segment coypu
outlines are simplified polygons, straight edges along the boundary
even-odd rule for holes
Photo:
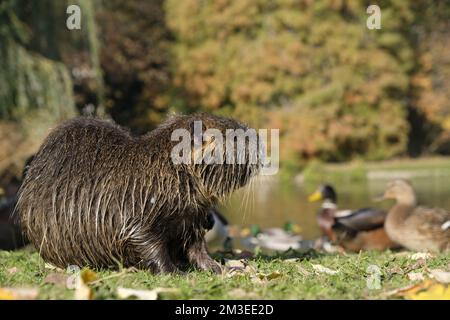
[[[17,211],[25,233],[45,260],[64,268],[70,265],[100,267],[135,266],[157,272],[176,272],[191,266],[204,270],[222,271],[220,265],[208,255],[204,238],[209,223],[208,210],[227,195],[248,182],[250,178],[258,173],[262,163],[260,158],[256,163],[249,161],[238,164],[174,163],[170,152],[178,142],[172,140],[171,136],[175,129],[186,129],[190,134],[191,143],[195,143],[195,121],[201,120],[202,130],[216,128],[225,137],[227,129],[247,131],[247,126],[235,120],[206,114],[173,116],[155,129],[142,136],[133,136],[126,130],[111,122],[87,117],[82,117],[71,120],[54,129],[45,140],[30,166],[25,180],[19,192]],[[200,143],[201,150],[218,147],[219,139],[202,139]],[[250,159],[250,148],[246,148],[245,159]],[[190,158],[197,153],[198,147],[193,153],[189,153]]]

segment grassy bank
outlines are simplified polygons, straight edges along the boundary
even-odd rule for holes
[[[300,180],[308,184],[314,184],[325,180],[334,183],[343,182],[357,182],[369,179],[387,179],[395,177],[398,178],[409,178],[439,176],[450,176],[450,157],[427,157],[414,159],[408,158],[373,162],[355,161],[351,162],[334,164],[330,163],[323,163],[315,161],[309,163],[299,176]]]
[[[383,299],[400,298],[391,291],[414,283],[410,278],[409,273],[422,273],[427,277],[428,270],[438,268],[446,270],[450,268],[448,255],[438,255],[425,260],[413,260],[410,253],[402,252],[398,253],[386,252],[382,253],[368,252],[347,255],[329,254],[309,251],[305,253],[292,252],[276,256],[257,256],[249,258],[242,263],[235,260],[226,263],[233,266],[221,275],[215,275],[205,272],[194,271],[181,275],[153,275],[147,272],[126,270],[119,271],[95,270],[90,277],[95,280],[87,285],[93,299],[111,299],[118,298],[118,287],[148,290],[161,287],[174,289],[159,295],[158,299],[341,299]],[[0,288],[36,288],[38,299],[74,299],[75,290],[66,288],[67,272],[47,268],[36,253],[24,250],[17,252],[0,252]],[[371,276],[370,265],[375,265],[380,269],[381,289],[368,289],[367,278]],[[216,259],[224,261],[224,258],[236,259],[240,257],[215,254]]]

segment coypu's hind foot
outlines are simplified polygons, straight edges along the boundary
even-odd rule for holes
[[[212,271],[218,274],[222,274],[222,269],[221,265],[210,257],[208,253],[206,247],[206,243],[204,239],[195,243],[189,248],[187,253],[188,255],[189,262],[201,270]]]
[[[176,265],[172,262],[171,258],[167,249],[164,245],[158,244],[147,244],[147,246],[143,245],[139,247],[137,251],[141,258],[143,267],[150,270],[154,273],[176,273],[181,272]]]

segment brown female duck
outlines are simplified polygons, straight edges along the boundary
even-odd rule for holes
[[[348,251],[357,252],[361,250],[383,250],[396,247],[397,245],[389,239],[383,227],[386,216],[386,212],[373,208],[367,208],[356,210],[338,210],[337,203],[337,194],[332,186],[326,184],[320,186],[316,192],[309,196],[309,202],[323,200],[321,208],[317,214],[317,221],[322,231],[330,240]]]
[[[398,179],[393,181],[388,184],[382,199],[392,199],[396,200],[396,204],[392,207],[387,216],[385,224],[385,228],[388,235],[391,239],[410,250],[417,251],[442,252],[450,251],[450,212],[439,208],[430,208],[417,206],[416,194],[411,184],[407,181]]]

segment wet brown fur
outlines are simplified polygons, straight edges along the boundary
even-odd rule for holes
[[[245,125],[233,120],[205,114],[188,116],[174,116],[154,130],[143,136],[133,137],[129,132],[110,122],[84,117],[71,120],[53,130],[44,142],[32,163],[19,194],[17,212],[26,235],[39,251],[43,259],[64,268],[70,265],[101,267],[128,266],[138,266],[157,272],[173,272],[192,266],[205,270],[220,271],[220,267],[207,253],[204,239],[205,227],[208,223],[208,210],[229,193],[247,183],[251,177],[257,173],[259,165],[206,165],[173,164],[170,157],[171,148],[179,141],[170,141],[173,129],[182,128],[192,131],[194,120],[201,120],[204,128],[229,129],[246,129]]]

